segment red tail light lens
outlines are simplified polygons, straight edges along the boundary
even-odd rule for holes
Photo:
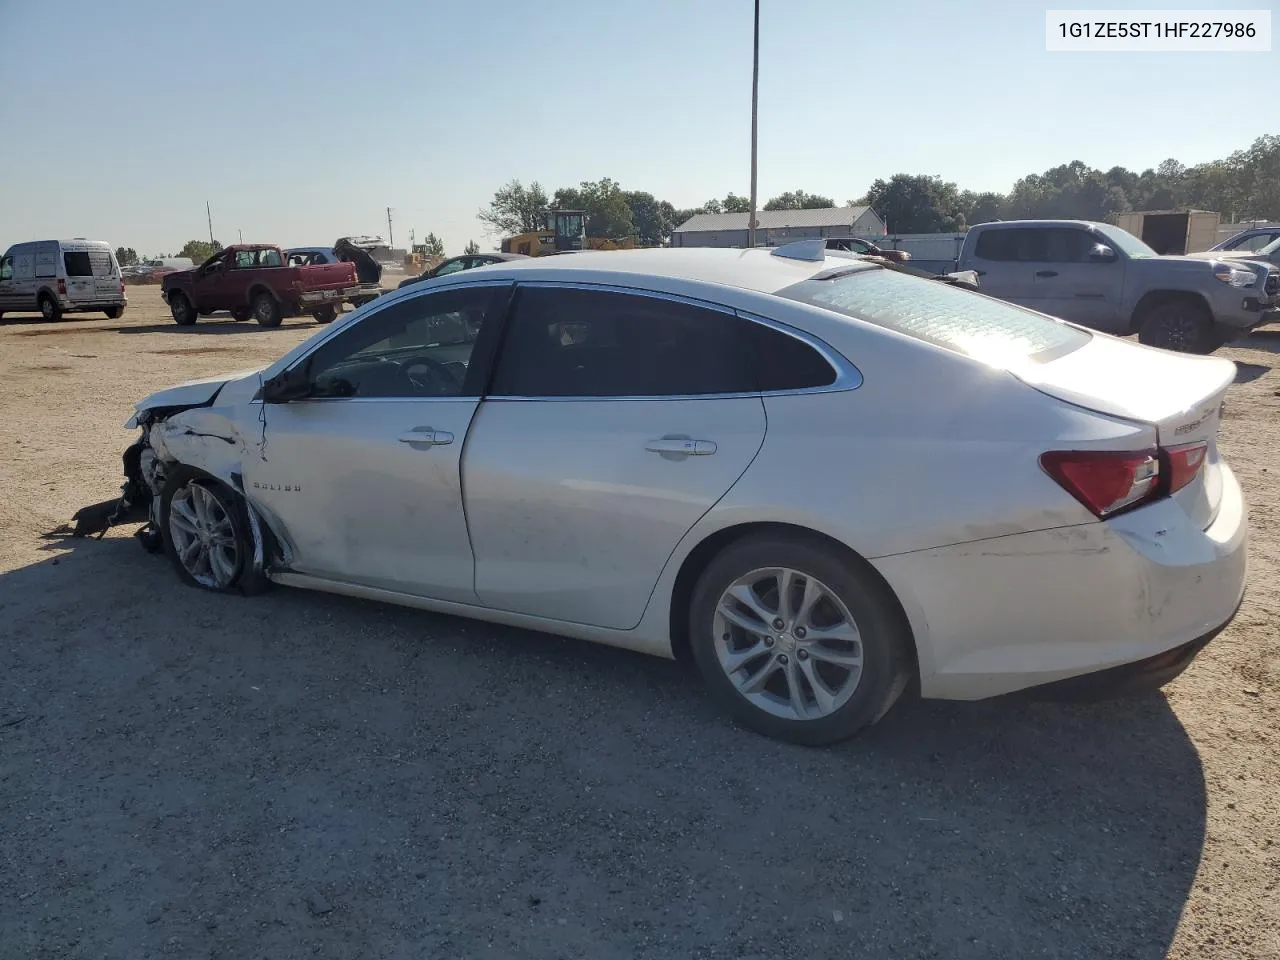
[[[1157,495],[1160,479],[1160,462],[1155,449],[1139,451],[1054,451],[1041,454],[1040,463],[1047,474],[1099,518],[1105,518],[1137,505]]]
[[[57,283],[58,295],[65,296],[67,292],[66,281],[63,279],[58,279]]]
[[[1164,448],[1162,452],[1162,468],[1165,470],[1169,493],[1174,493],[1191,483],[1204,465],[1207,455],[1207,441]]]

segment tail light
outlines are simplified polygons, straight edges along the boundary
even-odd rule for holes
[[[1154,498],[1159,494],[1160,476],[1160,460],[1156,449],[1139,451],[1055,451],[1042,454],[1040,461],[1042,468],[1069,493],[1099,518],[1106,518]]]
[[[1207,458],[1207,442],[1202,441],[1172,447],[1134,451],[1049,451],[1040,457],[1041,466],[1055,481],[1093,513],[1103,519],[1181,490],[1195,479]]]
[[[57,279],[57,288],[59,296],[66,296],[67,292],[66,282],[65,279]]]
[[[1167,493],[1171,494],[1185,487],[1195,478],[1205,461],[1207,454],[1207,442],[1198,442],[1165,448],[1161,450],[1162,468],[1166,475]]]

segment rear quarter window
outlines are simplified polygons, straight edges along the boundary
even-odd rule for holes
[[[1089,342],[1090,333],[1051,318],[937,281],[895,272],[884,268],[871,268],[841,273],[829,279],[809,280],[780,291],[778,295],[854,318],[990,363],[1046,362],[1071,352]]]

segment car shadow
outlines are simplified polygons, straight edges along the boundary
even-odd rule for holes
[[[172,333],[186,335],[209,335],[244,334],[258,332],[268,333],[280,329],[291,329],[305,327],[320,329],[322,325],[318,324],[309,316],[283,320],[279,326],[274,328],[265,328],[252,320],[241,322],[215,316],[207,319],[203,319],[190,326],[183,327],[171,322],[167,323],[122,326],[108,328],[122,334]]]
[[[1234,384],[1244,384],[1253,382],[1271,371],[1272,367],[1266,365],[1234,361],[1237,371],[1234,380]]]
[[[98,939],[160,951],[177,936],[186,951],[281,955],[332,936],[348,950],[400,954],[631,956],[633,944],[651,943],[650,956],[1165,957],[1196,874],[1205,838],[1206,794],[1201,760],[1163,695],[1080,706],[1007,698],[976,703],[903,702],[863,737],[828,749],[797,748],[737,729],[714,710],[685,665],[577,641],[284,587],[256,597],[216,595],[181,585],[166,558],[145,553],[124,530],[102,539],[45,543],[50,558],[0,576],[0,602],[11,639],[0,652],[11,695],[0,709],[0,806],[7,811],[10,884],[32,896],[0,929],[12,943],[48,934],[47,916],[69,916]]]
[[[1239,348],[1263,350],[1271,352],[1280,352],[1280,328],[1273,326],[1262,328],[1257,328],[1251,331],[1246,335],[1232,342],[1231,346]]]

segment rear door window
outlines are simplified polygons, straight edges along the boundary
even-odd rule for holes
[[[90,256],[87,252],[75,251],[69,251],[62,254],[66,277],[92,277],[94,273]]]
[[[1091,339],[1088,332],[1016,306],[930,279],[912,276],[881,268],[864,268],[840,273],[828,279],[811,279],[780,291],[778,295],[861,320],[989,363],[1044,362],[1077,350]]]

